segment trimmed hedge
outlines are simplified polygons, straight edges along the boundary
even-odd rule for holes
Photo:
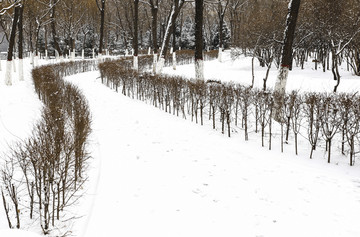
[[[202,124],[205,117],[212,121],[213,128],[216,129],[216,125],[220,124],[221,131],[230,137],[234,127],[240,123],[245,133],[245,141],[249,136],[249,129],[253,128],[254,132],[261,133],[261,145],[265,146],[265,138],[267,134],[269,148],[271,150],[274,125],[272,114],[274,107],[274,100],[278,96],[271,91],[265,91],[243,86],[239,84],[223,83],[219,81],[201,81],[191,80],[177,76],[155,75],[144,71],[139,73],[131,69],[124,61],[124,59],[101,63],[99,67],[102,82],[113,89],[133,98],[145,101],[166,111]],[[328,162],[331,162],[331,149],[336,141],[340,147],[343,154],[348,153],[350,158],[349,164],[354,165],[355,146],[358,142],[360,126],[360,99],[359,95],[339,94],[311,93],[300,94],[294,91],[284,97],[285,102],[282,112],[282,121],[276,123],[280,125],[282,152],[284,142],[289,140],[289,132],[292,131],[294,135],[295,152],[298,153],[297,145],[299,134],[307,138],[311,147],[310,158],[312,158],[313,152],[321,142],[325,143],[328,154]],[[337,135],[341,139],[332,139]]]
[[[44,234],[53,232],[57,235],[64,235],[68,228],[66,220],[75,218],[74,214],[65,211],[67,207],[73,205],[82,194],[81,190],[87,178],[86,171],[89,155],[86,149],[91,128],[91,117],[89,108],[86,100],[77,87],[64,81],[62,77],[98,68],[95,61],[77,61],[43,66],[33,69],[32,74],[36,92],[44,105],[41,120],[36,124],[31,137],[12,148],[12,152],[6,159],[6,163],[1,174],[3,182],[2,193],[4,205],[8,207],[6,211],[9,227],[13,227],[12,218],[16,216],[16,227],[20,229],[20,221],[25,218],[29,218],[39,224]],[[15,208],[9,208],[9,203],[13,203]],[[18,176],[26,178],[18,179]]]

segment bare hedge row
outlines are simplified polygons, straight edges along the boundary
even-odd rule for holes
[[[3,183],[2,196],[8,222],[10,228],[14,228],[13,222],[17,222],[15,227],[20,228],[21,219],[25,219],[24,223],[39,223],[43,233],[47,234],[51,231],[60,231],[55,233],[63,235],[62,228],[68,229],[66,220],[74,218],[73,214],[64,211],[67,207],[72,205],[81,195],[80,191],[87,178],[85,173],[89,156],[86,150],[86,146],[91,129],[91,117],[87,102],[76,86],[66,82],[61,78],[65,76],[95,69],[96,65],[94,61],[82,61],[43,66],[33,70],[32,74],[36,92],[44,104],[41,120],[36,124],[31,137],[12,148],[12,152],[6,158],[6,163],[2,170],[1,175]]]
[[[269,150],[272,145],[272,139],[275,133],[281,133],[281,150],[283,150],[283,144],[288,141],[290,130],[294,136],[295,152],[299,153],[297,147],[299,134],[307,138],[311,147],[310,158],[312,158],[313,152],[321,144],[325,144],[329,163],[331,158],[331,148],[335,145],[341,146],[342,154],[348,153],[350,158],[350,165],[354,165],[355,143],[359,141],[360,97],[356,95],[311,93],[299,94],[295,92],[286,95],[281,121],[274,123],[272,116],[276,95],[270,91],[259,90],[237,84],[222,83],[218,81],[203,81],[189,80],[181,77],[162,75],[153,75],[146,72],[138,73],[132,70],[120,59],[116,61],[101,63],[99,67],[102,82],[117,91],[130,97],[145,101],[166,111],[202,124],[206,118],[210,120],[214,129],[218,127],[230,137],[232,131],[237,127],[241,127],[244,132],[245,140],[248,140],[250,132],[261,133],[261,144],[265,147],[265,138],[268,138]],[[274,132],[274,126],[282,128]],[[333,139],[336,135],[340,139]]]

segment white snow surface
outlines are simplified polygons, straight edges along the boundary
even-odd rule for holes
[[[41,113],[42,103],[38,100],[38,96],[34,92],[33,82],[32,82],[30,73],[31,69],[30,60],[26,59],[24,62],[24,73],[25,81],[19,81],[19,73],[13,73],[12,78],[13,86],[7,86],[4,81],[5,75],[5,70],[0,71],[0,145],[0,154],[8,151],[9,147],[13,146],[16,142],[20,142],[30,136],[33,126],[40,117]],[[0,60],[1,65],[5,65],[6,61]],[[15,63],[19,63],[17,59]],[[2,212],[2,205],[0,209]],[[0,163],[1,165],[1,158]]]
[[[308,159],[308,144],[300,142],[299,156],[295,156],[291,144],[285,146],[285,152],[281,154],[279,144],[274,141],[273,150],[262,148],[256,134],[250,134],[250,141],[244,142],[242,129],[229,138],[217,130],[212,130],[209,124],[202,126],[164,112],[148,104],[124,96],[111,90],[100,83],[98,72],[90,72],[72,76],[66,79],[79,86],[89,102],[93,121],[89,150],[91,155],[87,192],[76,212],[81,218],[75,221],[73,236],[86,237],[111,236],[142,237],[190,237],[195,236],[218,237],[252,236],[257,237],[320,237],[356,237],[360,236],[358,221],[360,217],[360,166],[358,160],[354,167],[346,166],[347,158],[338,155],[332,164],[326,164],[326,155],[318,150],[312,161]],[[25,82],[15,81],[12,87],[5,87],[2,77],[0,85],[0,117],[6,126],[0,125],[0,152],[6,152],[6,144],[16,140],[11,134],[24,138],[31,132],[32,125],[40,115],[41,105],[34,92],[29,74],[25,74]],[[223,54],[225,63],[220,64],[217,60],[205,63],[205,77],[214,79],[251,81],[251,61],[246,58],[232,64]],[[322,72],[308,69],[297,73],[290,72],[288,87],[295,87],[295,78],[303,78],[302,89],[332,90],[332,86],[322,84],[326,79]],[[176,73],[195,74],[194,65],[177,67]],[[6,228],[7,224],[1,205],[0,210],[0,228]],[[0,232],[0,236],[20,237],[9,232]],[[261,87],[261,80],[262,70],[257,68],[257,78]],[[355,78],[348,74],[341,83],[347,80],[355,82]],[[315,86],[307,85],[310,76]],[[356,88],[360,83],[356,83],[348,88]],[[170,67],[163,70],[173,73]],[[268,85],[273,85],[270,77]],[[319,85],[316,80],[323,81]]]
[[[41,237],[41,235],[37,234],[36,233],[22,230],[12,229],[0,229],[0,236],[3,237]]]

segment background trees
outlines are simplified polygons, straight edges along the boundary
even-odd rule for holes
[[[194,49],[195,45],[195,8],[194,1],[153,0],[139,1],[138,16],[139,20],[138,29],[138,40],[135,39],[135,2],[131,0],[110,0],[106,1],[86,0],[73,1],[65,0],[27,0],[27,4],[24,10],[24,45],[25,51],[44,53],[47,48],[50,55],[55,55],[54,49],[61,54],[68,54],[68,50],[85,50],[85,55],[89,55],[93,48],[98,52],[106,49],[116,53],[125,53],[125,48],[130,52],[136,40],[139,46],[139,53],[146,53],[150,46],[153,53],[158,53],[158,48],[165,41],[165,52],[167,47]],[[205,0],[204,5],[204,24],[203,28],[204,36],[204,49],[236,47],[241,48],[244,54],[253,54],[259,60],[261,65],[265,66],[266,57],[279,66],[281,43],[287,8],[288,1],[270,0]],[[334,1],[316,0],[304,0],[299,13],[298,26],[295,36],[294,43],[293,58],[298,60],[300,66],[306,55],[314,57],[323,70],[328,68],[334,72],[334,79],[338,80],[342,76],[337,73],[338,62],[334,59],[344,59],[356,75],[360,75],[359,36],[360,23],[359,16],[360,8],[359,0]],[[11,23],[13,18],[14,6],[3,0],[0,4],[0,29],[5,33],[4,40],[10,40]],[[169,34],[169,38],[165,37],[166,30],[173,5],[177,10]],[[100,10],[107,9],[104,15]],[[272,57],[265,56],[270,52]]]

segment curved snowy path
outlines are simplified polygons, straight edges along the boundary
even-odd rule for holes
[[[218,132],[166,113],[142,102],[134,100],[112,91],[99,83],[97,71],[73,76],[68,79],[80,87],[89,102],[93,117],[92,151],[96,151],[92,163],[95,167],[91,180],[95,193],[89,193],[86,199],[93,199],[93,205],[88,211],[83,219],[83,236],[88,237],[111,236],[136,237],[206,237],[272,236],[276,237],[301,236],[360,236],[358,221],[360,217],[360,182],[359,167],[351,168],[337,166],[281,154],[275,151],[270,152],[251,142],[246,143],[242,142],[243,137],[225,138]]]

